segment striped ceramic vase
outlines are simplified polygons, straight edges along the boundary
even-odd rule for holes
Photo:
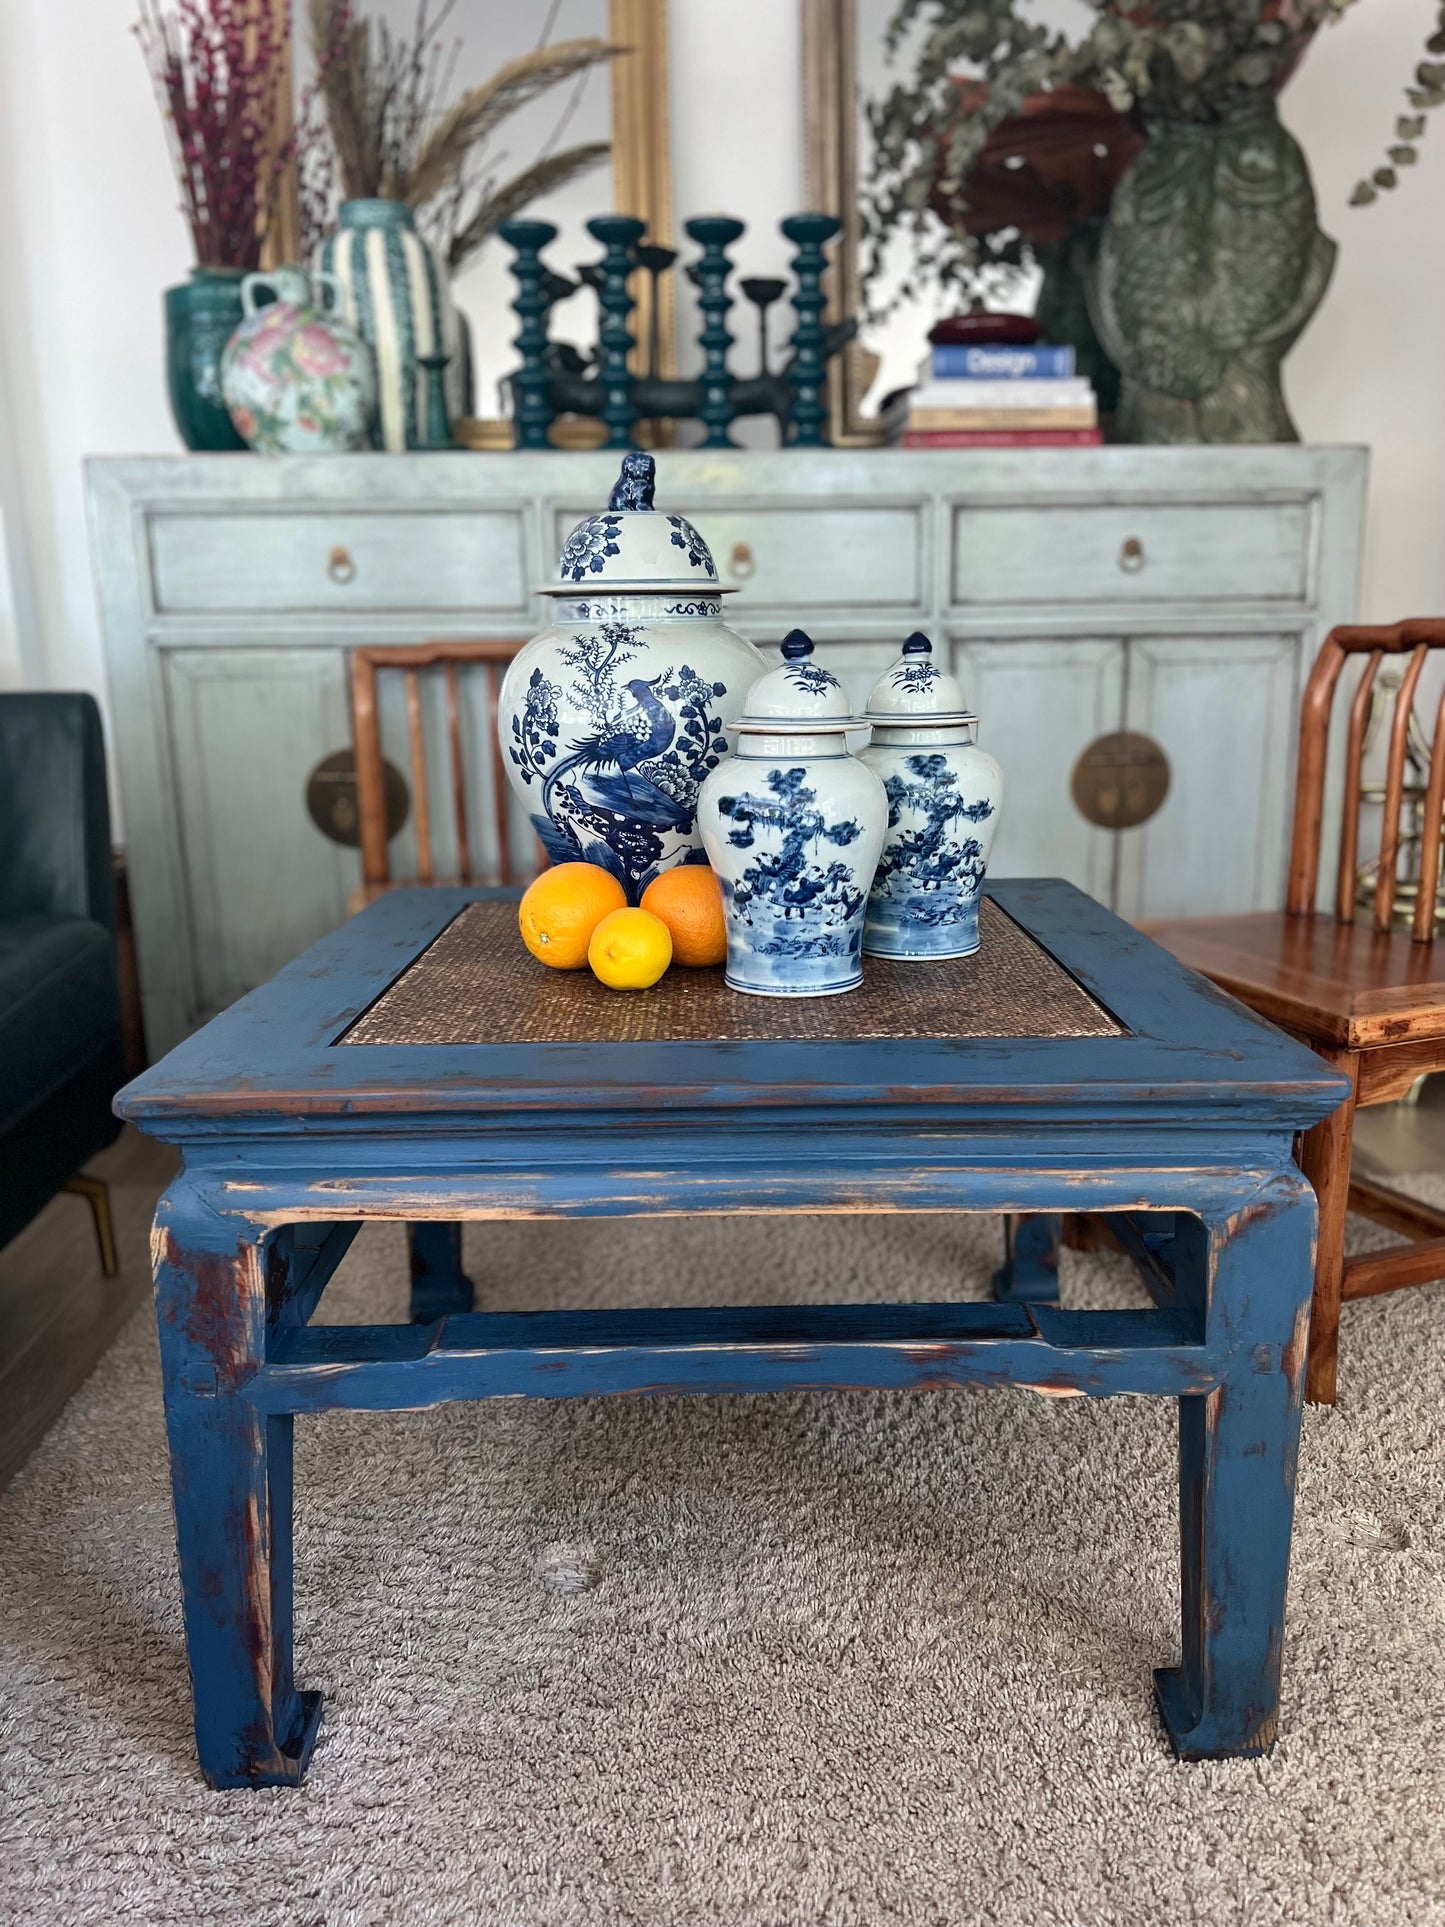
[[[401,203],[380,199],[360,199],[341,204],[338,227],[321,245],[315,265],[336,277],[346,319],[374,349],[378,382],[378,437],[382,447],[394,452],[427,445],[427,381],[417,357],[441,353],[450,356],[448,375],[460,364],[459,327],[444,273],[430,247],[416,230],[412,209]]]

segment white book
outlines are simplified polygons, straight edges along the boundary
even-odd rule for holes
[[[1084,377],[1017,380],[965,379],[923,380],[910,392],[909,401],[914,408],[1016,408],[1032,410],[1059,407],[1075,408],[1092,406],[1096,398],[1091,383]]]

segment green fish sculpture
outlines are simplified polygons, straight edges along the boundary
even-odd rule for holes
[[[1090,286],[1090,310],[1101,342],[1122,373],[1114,440],[1141,443],[1267,443],[1299,440],[1282,392],[1281,363],[1322,299],[1333,268],[1336,244],[1319,230],[1309,169],[1300,147],[1281,124],[1271,104],[1218,123],[1179,122],[1156,125],[1116,189]]]

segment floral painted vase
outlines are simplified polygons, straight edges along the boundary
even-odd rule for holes
[[[654,509],[655,468],[651,455],[628,453],[606,510],[577,525],[562,548],[558,581],[539,590],[554,601],[554,622],[517,653],[504,677],[499,700],[499,729],[509,777],[553,861],[586,860],[616,874],[633,904],[657,874],[680,863],[705,861],[694,820],[699,785],[727,751],[726,732],[764,666],[758,651],[722,621],[722,590],[708,545],[685,518]]]
[[[847,731],[860,725],[837,678],[810,660],[814,645],[802,631],[792,631],[782,645],[783,661],[752,686],[737,724],[738,748],[705,779],[698,801],[698,823],[707,855],[722,888],[727,929],[726,984],[739,991],[772,996],[818,996],[848,991],[861,984],[865,910],[888,819],[888,803],[878,776],[848,750]]]
[[[968,712],[959,683],[934,662],[929,638],[916,633],[905,642],[901,656],[875,685],[866,710],[873,737],[860,756],[883,783],[887,801],[887,829],[868,902],[863,947],[867,954],[909,959],[968,956],[979,947],[979,901],[1002,798],[1002,776],[997,762],[973,742],[977,718]]]
[[[329,276],[287,266],[268,273],[247,274],[240,287],[244,318],[229,340],[222,358],[222,387],[234,426],[251,448],[270,454],[310,454],[355,451],[369,446],[376,403],[376,381],[370,349],[337,313],[323,310],[324,292],[335,285]],[[267,305],[257,306],[257,291],[270,288],[277,298]]]

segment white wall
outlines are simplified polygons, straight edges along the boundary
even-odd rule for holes
[[[0,519],[10,560],[0,584],[0,680],[105,688],[85,529],[80,460],[86,453],[168,451],[177,447],[164,396],[161,291],[184,274],[190,258],[159,119],[130,29],[130,0],[0,0]],[[1395,194],[1362,211],[1345,205],[1355,179],[1377,161],[1434,13],[1433,0],[1364,0],[1320,39],[1285,99],[1285,113],[1315,168],[1323,227],[1341,243],[1333,287],[1287,368],[1290,399],[1307,440],[1369,442],[1375,450],[1362,612],[1373,619],[1445,610],[1445,554],[1437,532],[1445,499],[1445,325],[1445,114],[1426,136],[1421,162]],[[750,223],[738,256],[743,272],[780,272],[787,259],[775,222],[801,204],[798,37],[792,0],[671,0],[676,213],[728,209]],[[753,365],[748,311],[739,315],[738,367]],[[690,300],[684,307],[684,342],[695,332]]]
[[[85,453],[172,450],[177,446],[165,400],[161,290],[185,274],[191,252],[142,58],[130,32],[130,0],[4,0],[0,7],[0,353],[12,424],[0,458],[23,498],[23,537],[29,560],[37,638],[25,637],[17,654],[27,680],[102,690],[103,670],[90,573],[80,466]]]
[[[1339,244],[1334,276],[1320,309],[1286,364],[1286,392],[1305,440],[1368,443],[1373,453],[1361,604],[1362,619],[1384,621],[1445,610],[1445,338],[1445,111],[1427,129],[1417,167],[1400,170],[1401,185],[1369,207],[1352,208],[1347,203],[1357,181],[1382,162],[1398,113],[1405,110],[1402,90],[1436,21],[1433,0],[1359,0],[1339,24],[1320,35],[1282,100],[1283,117],[1309,156],[1318,196],[1320,225]]]

